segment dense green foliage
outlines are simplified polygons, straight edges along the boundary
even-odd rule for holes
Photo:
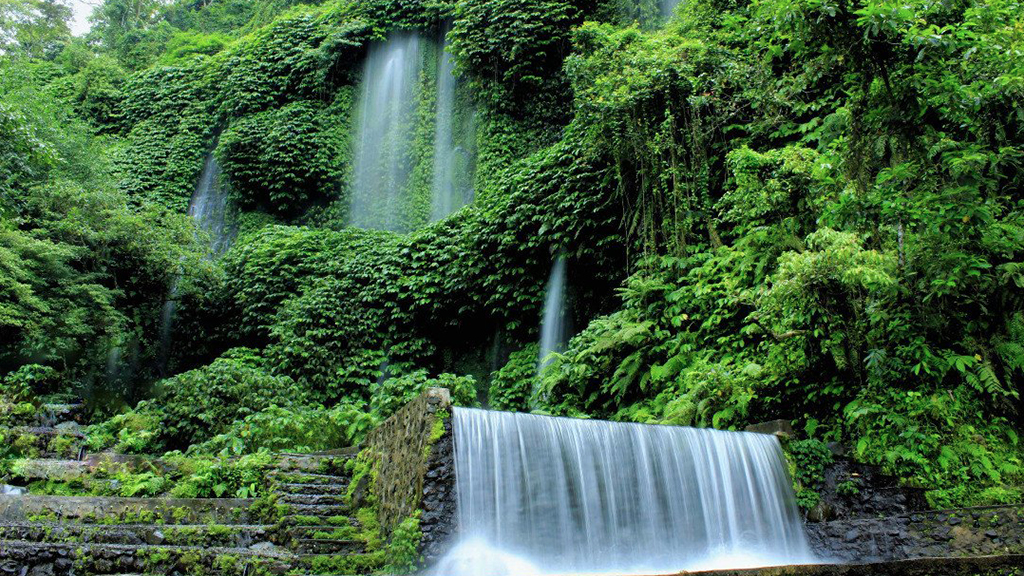
[[[95,446],[140,453],[176,449],[208,454],[259,454],[261,450],[319,450],[352,442],[426,386],[448,386],[462,403],[588,417],[737,429],[765,419],[789,419],[810,438],[794,452],[807,505],[827,440],[847,444],[855,457],[930,490],[933,503],[947,505],[1003,500],[1024,482],[1024,454],[1018,438],[1024,363],[1024,19],[1017,0],[888,3],[881,0],[693,0],[664,23],[651,2],[561,0],[329,1],[294,7],[289,0],[104,1],[88,43],[69,38],[61,20],[0,18],[0,366],[8,411],[54,392],[137,401],[154,384],[146,402],[93,428]],[[410,28],[433,40],[446,28],[460,76],[459,116],[475,119],[475,202],[437,223],[425,223],[432,173],[432,97],[418,100],[406,234],[352,229],[347,222],[351,150],[363,60],[371,44]],[[240,215],[238,239],[222,259],[206,259],[185,213],[208,154],[219,159]],[[550,366],[537,375],[538,327],[550,262],[561,253],[570,265],[570,315],[577,332]],[[419,84],[429,94],[437,71],[424,69]]]

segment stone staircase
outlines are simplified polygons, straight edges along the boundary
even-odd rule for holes
[[[268,479],[270,507],[264,498],[262,510],[254,512],[257,501],[250,499],[119,498],[86,496],[38,496],[25,494],[23,489],[9,487],[0,497],[0,576],[53,576],[171,574],[207,574],[213,576],[289,574],[367,574],[380,564],[381,554],[367,552],[367,542],[353,510],[346,504],[350,475],[345,464],[356,455],[356,448],[316,454],[282,454]],[[85,490],[108,479],[109,471],[122,467],[127,470],[156,469],[162,464],[156,458],[85,453],[81,404],[48,404],[10,424],[0,432],[22,457],[8,475],[22,485],[38,481],[75,482]]]
[[[100,575],[129,573],[234,575],[261,573],[284,573],[292,567],[294,554],[275,543],[275,525],[252,524],[248,512],[253,500],[209,500],[31,496],[2,496],[0,502],[0,574],[14,576],[52,576],[92,574]]]
[[[0,576],[30,576],[162,574],[208,574],[212,576],[267,574],[369,574],[382,565],[383,557],[360,522],[346,498],[351,476],[346,464],[355,456],[356,448],[316,454],[282,454],[268,478],[271,506],[265,506],[264,517],[253,517],[254,500],[232,499],[120,498],[13,495],[0,496]],[[94,454],[75,461],[41,456],[30,461],[29,480],[63,480],[75,474],[85,474],[98,462],[111,463]]]
[[[346,496],[351,480],[346,463],[355,457],[357,449],[351,448],[337,451],[303,455],[297,454],[283,454],[271,479],[277,507],[281,514],[280,531],[283,541],[297,556],[297,564],[311,574],[368,574],[381,565],[382,556],[377,552],[368,551],[367,537]]]

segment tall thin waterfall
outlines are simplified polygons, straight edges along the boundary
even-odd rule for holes
[[[203,168],[188,207],[188,214],[195,222],[198,228],[208,235],[209,247],[205,258],[210,259],[219,257],[229,249],[234,240],[237,231],[230,213],[228,189],[222,183],[220,166],[211,150],[206,157]],[[175,278],[172,282],[169,295],[162,306],[159,331],[158,370],[161,376],[166,375],[171,352],[173,329],[176,312],[179,279]]]
[[[568,324],[566,298],[566,262],[564,256],[558,256],[552,266],[546,289],[545,302],[541,324],[540,352],[538,360],[538,373],[547,364],[549,355],[553,352],[561,351],[568,337],[569,328]]]
[[[357,227],[402,231],[405,227],[403,219],[405,201],[404,196],[413,167],[412,150],[416,115],[419,74],[422,64],[422,50],[420,36],[410,33],[395,33],[385,43],[372,45],[365,64],[359,101],[351,193],[350,224]]]
[[[187,212],[195,221],[200,229],[209,235],[210,245],[209,255],[215,257],[227,251],[234,239],[236,231],[229,217],[229,204],[228,191],[221,181],[221,169],[212,152],[207,155],[201,175]]]
[[[460,119],[456,111],[456,92],[457,82],[453,58],[448,51],[447,30],[438,61],[436,114],[434,145],[434,167],[432,193],[431,222],[440,220],[473,200],[473,189],[472,178],[474,155],[470,149],[473,129],[473,114],[468,115],[462,125],[461,136],[456,130]]]
[[[660,5],[663,18],[664,17],[671,17],[676,7],[682,0],[660,0]]]
[[[801,522],[780,446],[774,436],[699,429],[571,419],[455,408],[453,416],[459,530],[462,542],[437,566],[436,573],[451,576],[478,576],[584,573],[642,574],[674,573],[685,570],[742,568],[813,561]]]

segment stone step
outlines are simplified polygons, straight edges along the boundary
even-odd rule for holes
[[[247,548],[258,543],[271,541],[274,534],[274,525],[217,525],[195,524],[176,525],[132,524],[98,524],[41,522],[37,523],[17,523],[0,525],[0,540],[58,543],[63,542],[77,542],[103,544],[120,544],[140,546],[149,545],[180,545]]]
[[[35,426],[17,426],[0,429],[0,433],[8,443],[12,445],[16,454],[34,458],[47,458],[80,459],[84,454],[84,436],[79,430],[71,428],[41,427]]]
[[[384,563],[383,554],[377,553],[333,554],[299,554],[298,559],[298,564],[317,574],[358,575],[377,573]]]
[[[282,494],[304,494],[335,495],[345,495],[349,485],[347,482],[339,483],[314,483],[286,483],[278,484],[275,488],[275,492]]]
[[[103,476],[109,477],[121,471],[131,472],[156,471],[166,472],[168,468],[160,460],[149,457],[116,455],[112,454],[83,454],[84,450],[78,448],[74,450],[76,458],[43,457],[39,458],[22,458],[15,461],[10,473],[12,477],[28,481],[47,480],[62,482],[93,479],[97,472],[102,472]]]
[[[365,550],[365,545],[362,541],[347,539],[297,539],[294,546],[297,553],[302,554],[322,555],[353,554],[363,553]]]
[[[254,499],[227,499],[143,498],[34,496],[0,495],[0,523],[20,523],[51,520],[91,523],[118,523],[125,524],[159,522],[169,524],[250,524],[250,511]]]
[[[318,530],[329,531],[350,526],[359,527],[357,519],[344,515],[328,516],[288,514],[281,518],[281,525],[288,529],[293,533],[300,533],[304,530]]]
[[[276,467],[280,470],[286,472],[293,471],[332,474],[343,474],[345,470],[345,463],[355,456],[350,454],[286,454],[280,454]]]
[[[346,484],[349,480],[349,476],[296,471],[274,471],[269,474],[270,478],[282,484]]]
[[[52,403],[41,405],[36,416],[37,421],[42,425],[47,425],[51,426],[63,422],[73,422],[82,423],[85,415],[85,405],[81,403],[70,404]]]
[[[6,435],[10,437],[15,437],[25,435],[30,435],[51,437],[58,436],[65,436],[78,439],[85,439],[85,434],[76,426],[15,426],[3,428]]]
[[[287,529],[288,533],[296,540],[346,540],[353,539],[357,533],[359,528],[358,523],[353,519],[347,523],[342,525],[294,525]]]
[[[14,541],[0,541],[0,566],[12,569],[11,573],[46,574],[56,576],[69,576],[76,574],[108,575],[130,573],[151,573],[168,574],[179,572],[232,576],[256,573],[269,573],[282,574],[294,568],[298,559],[293,553],[280,548],[260,545],[253,548],[243,548],[192,546],[148,546],[77,543],[45,543]]]
[[[11,477],[29,482],[40,480],[48,480],[62,482],[87,479],[91,474],[92,468],[83,460],[72,459],[40,458],[25,458],[14,461],[10,473]]]
[[[287,515],[318,517],[328,518],[327,517],[347,516],[351,511],[349,506],[345,505],[327,505],[305,504],[286,504],[288,507]]]
[[[284,493],[279,498],[277,502],[294,506],[311,506],[322,507],[326,506],[333,507],[346,505],[344,496],[327,494],[306,494]]]

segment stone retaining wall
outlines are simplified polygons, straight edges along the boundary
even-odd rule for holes
[[[453,543],[457,527],[456,508],[456,491],[454,443],[451,418],[445,418],[444,423],[444,433],[433,445],[427,465],[427,471],[423,482],[420,526],[422,531],[421,550],[425,565],[431,565],[445,554]]]
[[[880,560],[893,560],[926,557],[958,557],[1003,554],[1024,554],[1024,505],[972,508],[911,513],[883,518],[867,518],[807,524],[807,530],[812,547],[819,556],[845,562]]]
[[[438,527],[453,514],[445,511],[449,501],[446,474],[454,474],[454,465],[450,460],[452,452],[449,445],[451,441],[450,420],[450,395],[446,389],[433,388],[405,406],[369,434],[364,445],[375,461],[375,479],[372,488],[378,504],[378,518],[384,533],[388,534],[404,520],[422,508],[421,529],[431,542],[436,541],[445,530]]]

